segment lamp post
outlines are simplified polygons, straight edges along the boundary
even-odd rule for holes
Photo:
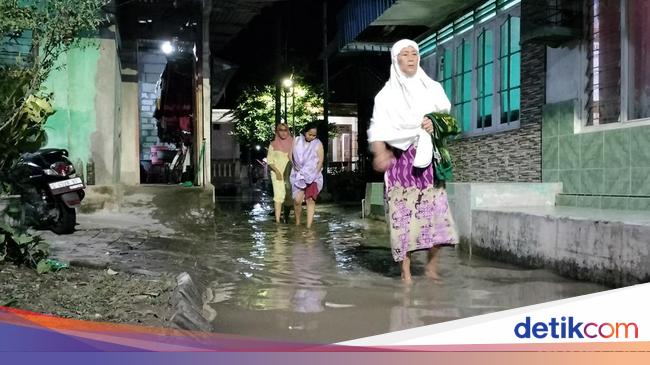
[[[286,123],[287,123],[287,92],[285,88],[284,91],[284,105],[283,122]]]
[[[293,135],[295,136],[295,95],[295,86],[291,88],[292,92],[292,123]]]
[[[293,84],[292,76],[289,78],[287,78],[283,80],[284,92],[284,122],[288,125],[287,113],[288,105],[287,98],[289,89],[292,88]]]

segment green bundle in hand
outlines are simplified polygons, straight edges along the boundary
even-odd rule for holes
[[[439,160],[435,161],[435,168],[436,182],[440,183],[442,182],[451,181],[453,176],[453,165],[450,153],[446,145],[447,137],[457,135],[461,133],[461,130],[455,118],[447,113],[439,113],[436,112],[425,115],[433,121],[434,132],[432,134],[432,139],[434,147],[434,156],[436,156],[436,149],[440,157]]]

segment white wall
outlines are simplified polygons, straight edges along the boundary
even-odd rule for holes
[[[240,149],[235,137],[231,134],[233,130],[232,118],[225,116],[225,114],[230,110],[220,109],[212,109],[212,132],[211,159],[224,160],[238,160],[240,156]],[[217,130],[215,124],[219,126]]]
[[[121,87],[122,98],[121,107],[121,116],[120,120],[121,124],[121,164],[120,179],[121,183],[129,185],[135,185],[140,183],[140,158],[139,133],[140,129],[139,112],[139,88],[137,80],[137,70],[131,69],[123,69],[122,72],[126,80],[122,80]]]

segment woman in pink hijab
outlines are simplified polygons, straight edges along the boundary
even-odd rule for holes
[[[283,123],[278,123],[275,129],[275,137],[268,149],[267,160],[271,173],[274,197],[273,198],[274,202],[276,223],[279,223],[282,211],[282,206],[286,197],[285,180],[290,179],[286,170],[291,158],[293,147],[293,139],[289,131],[287,124]]]

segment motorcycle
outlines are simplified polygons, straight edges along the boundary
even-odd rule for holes
[[[41,149],[36,152],[23,154],[18,162],[17,167],[20,183],[17,184],[23,205],[27,224],[41,228],[48,228],[56,234],[66,234],[73,233],[76,225],[76,210],[80,205],[85,195],[84,190],[85,186],[81,178],[77,176],[73,165],[68,158],[68,151],[64,149]]]

